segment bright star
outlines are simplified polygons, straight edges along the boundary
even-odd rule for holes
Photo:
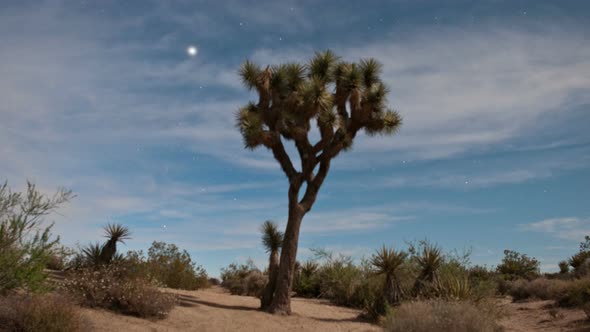
[[[187,54],[192,57],[196,56],[198,52],[198,50],[196,46],[189,46],[187,49]]]

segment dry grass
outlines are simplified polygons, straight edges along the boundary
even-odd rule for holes
[[[74,296],[82,305],[93,307],[100,307],[126,314],[145,318],[149,317],[162,318],[166,316],[175,305],[175,296],[160,291],[153,285],[144,279],[127,275],[117,266],[108,266],[97,269],[89,269],[79,270],[69,276],[64,283],[64,289]]]
[[[487,332],[504,331],[495,321],[494,317],[469,302],[450,302],[437,300],[435,301],[422,301],[405,303],[392,311],[386,318],[384,323],[385,331],[392,332],[419,332],[442,331],[467,332]]]
[[[30,331],[63,332],[73,332],[81,330],[80,315],[78,310],[69,298],[62,295],[54,294],[37,295],[15,294],[7,297],[0,297],[0,331],[19,331],[26,332]]]

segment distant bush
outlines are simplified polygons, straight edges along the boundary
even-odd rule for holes
[[[529,299],[554,300],[560,307],[575,307],[585,309],[590,303],[590,277],[568,280],[554,279],[538,278],[530,281],[521,279],[507,282],[507,293],[512,296],[515,301]]]
[[[497,272],[511,279],[523,278],[532,279],[539,275],[540,262],[533,257],[530,257],[525,254],[522,254],[515,251],[505,250],[504,253],[504,257],[501,262],[497,267]]]
[[[585,240],[579,244],[579,252],[569,258],[568,262],[573,269],[573,273],[579,277],[587,275],[590,273],[590,236],[585,236]]]
[[[590,277],[586,277],[579,279],[575,279],[567,282],[562,292],[558,293],[556,300],[558,304],[563,307],[576,307],[584,309],[590,304]]]
[[[222,278],[221,286],[229,290],[232,295],[242,295],[259,297],[261,296],[268,279],[254,264],[250,259],[246,264],[239,265],[235,263],[230,264],[229,266],[221,270],[221,280]]]
[[[0,297],[0,331],[13,331],[34,332],[38,331],[55,332],[75,332],[81,330],[81,326],[80,316],[76,308],[69,299],[57,294],[33,295],[14,294],[6,297]]]
[[[47,197],[40,193],[32,183],[27,183],[27,190],[23,193],[14,193],[8,187],[6,182],[0,186],[0,293],[5,293],[9,290],[16,288],[23,288],[33,291],[42,290],[45,286],[46,275],[44,269],[50,261],[54,250],[59,242],[59,238],[52,236],[51,231],[52,225],[43,227],[43,218],[73,197],[70,191],[59,189],[56,194],[51,197]]]
[[[316,298],[320,296],[320,281],[318,273],[319,265],[316,261],[309,260],[301,264],[302,263],[297,262],[296,265],[294,278],[293,285],[293,290],[298,296],[310,298]]]
[[[494,317],[479,308],[473,304],[468,302],[450,302],[439,300],[424,301],[404,303],[389,313],[384,323],[384,330],[390,332],[420,332],[443,331],[472,332],[491,332],[502,331],[502,328],[495,322]]]
[[[555,279],[538,278],[530,281],[522,279],[512,281],[508,281],[508,294],[512,296],[515,301],[525,300],[531,298],[543,300],[557,299],[566,289],[568,286],[568,282],[566,281]]]
[[[154,241],[148,251],[147,265],[147,269],[152,277],[160,282],[167,287],[178,289],[194,290],[206,287],[208,286],[208,277],[206,272],[203,267],[197,266],[192,260],[189,253],[184,249],[181,253],[176,245],[163,242]]]
[[[94,269],[90,268],[76,270],[69,273],[63,285],[63,289],[74,296],[82,305],[93,307],[100,307],[125,314],[146,318],[151,317],[161,318],[166,316],[174,306],[176,301],[173,295],[161,292],[151,283],[144,278],[131,274],[124,268],[118,265],[105,265]]]

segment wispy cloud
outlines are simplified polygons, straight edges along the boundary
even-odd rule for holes
[[[558,218],[547,219],[531,223],[521,225],[521,228],[528,231],[541,232],[549,234],[558,238],[575,241],[582,241],[585,235],[590,235],[590,218],[570,217],[564,217]]]

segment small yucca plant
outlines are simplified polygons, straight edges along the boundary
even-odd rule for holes
[[[301,270],[300,270],[302,274],[309,277],[310,276],[317,272],[319,265],[317,262],[310,260],[308,260],[301,265]]]
[[[120,224],[107,224],[104,228],[105,234],[104,236],[108,238],[107,242],[103,246],[101,251],[100,258],[101,263],[107,264],[111,263],[117,252],[117,241],[124,244],[124,240],[130,239],[131,233],[128,228]]]
[[[270,221],[266,221],[261,225],[262,241],[266,251],[269,252],[268,281],[261,299],[261,308],[266,309],[272,301],[274,290],[276,286],[276,277],[278,273],[279,263],[279,251],[281,248],[283,240],[283,233],[278,230],[276,223]]]
[[[414,293],[416,296],[425,295],[426,290],[437,292],[440,288],[439,270],[443,262],[442,250],[438,246],[425,242],[422,245],[422,252],[416,257],[416,261],[420,269],[420,273],[416,280],[414,287]]]
[[[83,265],[98,266],[101,262],[101,254],[103,246],[102,246],[98,243],[94,243],[82,248],[83,260]]]
[[[384,246],[372,256],[371,263],[374,267],[377,274],[385,275],[384,295],[389,305],[394,305],[400,303],[404,296],[403,289],[400,282],[400,278],[399,274],[401,269],[407,258],[407,253],[403,251],[397,251]]]

